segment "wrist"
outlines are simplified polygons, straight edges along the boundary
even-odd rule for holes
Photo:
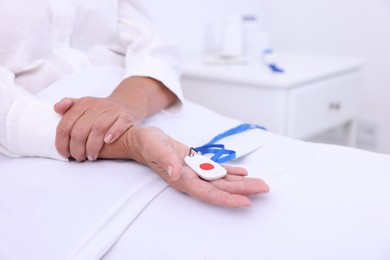
[[[106,159],[126,159],[140,161],[138,162],[142,163],[142,158],[138,152],[140,148],[138,139],[138,135],[139,128],[133,126],[124,132],[115,142],[111,143],[105,143],[99,155],[99,158]]]
[[[135,123],[140,123],[147,117],[148,113],[147,107],[148,101],[148,95],[143,87],[144,86],[139,85],[135,79],[131,78],[127,78],[122,81],[118,86],[107,98],[110,101],[119,104],[128,110],[133,115]]]
[[[134,160],[142,164],[146,164],[145,160],[142,155],[142,148],[140,140],[140,134],[142,130],[142,128],[134,126],[130,128],[122,135],[124,140],[122,141],[124,154],[126,154],[126,158],[129,159]]]

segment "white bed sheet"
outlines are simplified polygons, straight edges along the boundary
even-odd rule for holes
[[[160,193],[137,218],[107,255],[104,259],[270,259],[362,259],[369,260],[390,259],[390,156],[378,154],[340,146],[310,143],[286,138],[276,138],[251,154],[233,163],[247,168],[252,176],[263,178],[271,187],[270,194],[253,197],[253,204],[251,209],[224,209],[202,203],[169,188]],[[193,120],[192,124],[200,124],[199,119],[210,117],[210,112],[198,107],[190,106],[191,113],[205,116]],[[229,119],[213,115],[211,123],[216,127],[230,120]]]
[[[248,168],[250,175],[263,178],[271,187],[270,194],[252,197],[253,204],[250,209],[224,209],[202,203],[169,188],[150,170],[133,162],[120,161],[74,162],[60,162],[41,158],[15,159],[0,157],[0,259],[98,259],[104,255],[104,259],[368,259],[390,259],[390,188],[390,156],[330,145],[308,143],[264,132],[263,147],[233,163]],[[147,120],[145,124],[157,125],[173,136],[187,144],[195,146],[203,144],[215,135],[238,124],[237,120],[226,118],[194,104],[188,102],[180,115],[172,116],[161,113]],[[119,79],[120,72],[107,71],[110,78]],[[46,92],[54,101],[57,97],[50,90]],[[87,76],[84,81],[95,81]],[[66,84],[71,85],[72,80],[68,79]],[[73,94],[79,90],[69,90]]]
[[[0,155],[0,259],[80,259],[84,260],[101,258],[142,210],[162,191],[167,187],[166,183],[149,169],[134,162],[115,160],[79,163],[75,162],[64,162],[41,158],[30,158],[12,159]],[[89,95],[98,96],[107,95],[121,80],[123,69],[114,67],[101,67],[87,70],[67,77],[40,93],[38,97],[53,103],[66,96],[77,97]],[[205,113],[192,114],[191,103],[188,108],[175,117],[162,112],[146,121],[150,124],[159,125],[185,143],[200,145],[209,140],[211,135],[234,125],[239,122],[230,119],[208,133],[212,127],[204,128],[199,132],[194,132],[192,120],[199,120]],[[272,141],[276,136],[271,135],[271,138],[264,138],[264,142]]]

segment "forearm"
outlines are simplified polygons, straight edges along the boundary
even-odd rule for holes
[[[129,108],[134,114],[136,123],[140,123],[147,117],[156,113],[162,109],[168,106],[177,98],[176,95],[167,88],[160,82],[154,79],[146,77],[134,76],[124,79],[108,98],[113,101],[121,104]]]

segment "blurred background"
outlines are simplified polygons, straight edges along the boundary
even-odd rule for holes
[[[171,0],[143,0],[146,11],[156,24],[160,31],[177,43],[183,58],[196,55],[201,56],[213,51],[220,40],[221,25],[228,18],[239,16],[256,23],[256,29],[265,33],[269,45],[276,51],[283,51],[348,56],[360,58],[365,62],[362,71],[359,108],[357,119],[357,146],[369,150],[390,154],[390,101],[390,0],[384,0],[268,0],[201,0],[193,1]],[[247,23],[245,30],[254,30]]]

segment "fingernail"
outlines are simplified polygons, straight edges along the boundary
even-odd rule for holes
[[[104,142],[106,143],[110,143],[113,137],[112,134],[110,134],[106,135],[106,137],[104,138]]]
[[[168,174],[171,178],[172,177],[173,171],[173,167],[169,165],[167,169]]]
[[[62,99],[58,102],[57,103],[57,104],[65,102],[69,102],[70,100],[68,98],[64,98]]]
[[[89,161],[93,161],[96,159],[92,156],[89,156],[88,154],[87,158]]]

